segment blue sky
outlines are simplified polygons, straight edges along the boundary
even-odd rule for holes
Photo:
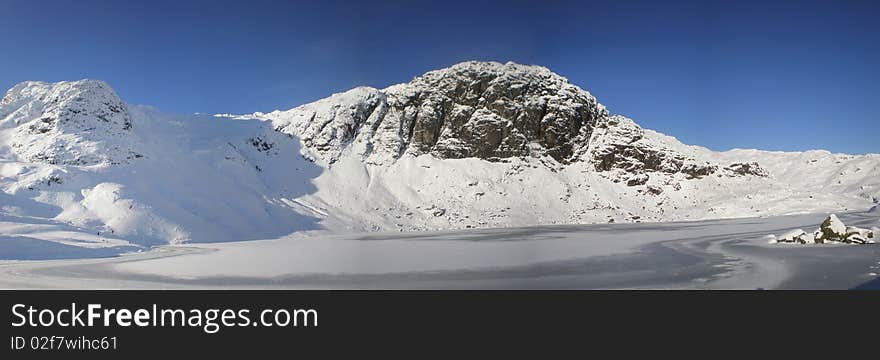
[[[54,1],[0,0],[0,85],[4,90],[23,80],[55,81],[84,78],[105,79],[129,103],[154,105],[167,112],[241,113],[290,108],[361,84],[379,87],[406,81],[426,71],[469,59],[509,61],[544,65],[592,93],[613,112],[630,116],[643,126],[678,137],[682,141],[721,150],[737,147],[777,150],[825,149],[851,153],[880,152],[880,118],[877,114],[880,79],[880,6],[871,2],[689,1],[434,1],[190,1]]]

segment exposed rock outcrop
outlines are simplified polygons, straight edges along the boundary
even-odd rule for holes
[[[682,170],[686,162],[692,160],[645,137],[645,131],[630,119],[619,115],[613,115],[598,122],[587,150],[586,159],[594,164],[596,171],[607,171],[619,169],[632,173],[653,172],[676,173]]]
[[[763,168],[756,162],[749,162],[747,163],[734,163],[726,167],[725,169],[735,174],[740,175],[749,175],[756,176],[765,177],[769,176],[769,172]]]

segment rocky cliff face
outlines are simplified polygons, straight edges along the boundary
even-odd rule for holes
[[[137,149],[131,131],[133,125],[126,106],[106,83],[94,79],[50,84],[41,82],[23,82],[8,91],[0,102],[0,129],[8,140],[8,146],[17,157],[26,161],[65,165],[87,165],[123,163],[143,156]]]
[[[405,84],[395,85],[382,90],[362,87],[287,111],[254,114],[255,117],[271,120],[278,130],[301,138],[314,157],[332,164],[344,153],[353,152],[367,163],[388,164],[403,156],[430,154],[438,158],[478,158],[491,161],[514,157],[546,158],[559,166],[575,162],[589,162],[597,172],[607,173],[619,181],[648,173],[683,174],[692,179],[723,173],[729,176],[767,176],[759,164],[715,164],[688,151],[678,151],[683,145],[652,136],[630,119],[619,115],[612,115],[589,93],[543,67],[491,62],[464,62],[448,68],[429,72]],[[637,179],[632,184],[645,183]]]
[[[392,87],[386,90],[389,95],[389,113],[386,118],[400,124],[409,145],[404,152],[415,155],[428,153],[441,158],[460,158],[473,157],[485,159],[532,156],[537,157],[549,156],[561,163],[571,161],[576,151],[586,144],[597,121],[608,116],[607,111],[592,95],[571,84],[564,78],[543,67],[479,62],[469,62],[427,73],[405,85]]]
[[[332,163],[350,142],[353,149],[368,162],[387,163],[404,155],[431,154],[440,158],[463,158],[474,157],[488,160],[512,157],[550,157],[561,163],[572,161],[575,154],[586,144],[597,121],[608,116],[607,111],[594,97],[543,67],[482,62],[466,62],[448,68],[427,73],[406,84],[396,85],[383,90],[363,87],[287,111],[255,115],[273,120],[279,130],[299,137],[322,157]]]
[[[387,164],[404,155],[431,154],[439,158],[464,158],[473,157],[490,160],[512,157],[550,157],[561,163],[572,161],[576,153],[585,145],[596,122],[609,114],[594,97],[543,67],[482,62],[466,62],[448,68],[427,73],[406,84],[396,85],[382,90],[362,87],[287,111],[278,111],[267,114],[256,113],[256,117],[271,119],[279,130],[297,136],[321,158],[332,164],[350,143],[351,149],[370,163]]]

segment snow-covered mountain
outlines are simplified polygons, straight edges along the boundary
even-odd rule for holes
[[[238,116],[271,121],[275,129],[302,139],[306,155],[328,170],[316,179],[318,190],[304,199],[340,218],[333,227],[348,226],[357,229],[393,229],[408,230],[542,224],[685,220],[724,217],[761,216],[815,211],[867,209],[880,198],[880,154],[856,156],[817,151],[791,153],[736,150],[721,153],[682,144],[674,138],[643,128],[624,116],[611,114],[590,94],[543,67],[489,62],[466,62],[422,75],[410,82],[381,89],[361,87],[289,110]]]
[[[99,247],[131,243],[144,245],[200,241],[224,241],[264,238],[317,227],[314,219],[298,214],[295,199],[314,190],[311,180],[320,170],[299,155],[299,144],[260,121],[219,121],[213,116],[174,115],[162,114],[149,107],[125,105],[104,82],[82,80],[50,84],[30,82],[17,85],[4,96],[0,108],[0,242],[39,247],[42,241],[55,241],[74,246]]]
[[[817,151],[791,153],[742,150],[719,152],[680,143],[675,138],[644,129],[626,117],[612,114],[589,93],[543,67],[488,62],[468,62],[424,74],[408,83],[381,89],[361,87],[288,110],[233,116],[168,115],[148,107],[124,104],[106,83],[89,80],[55,83],[26,82],[9,89],[0,105],[0,242],[32,246],[48,241],[79,247],[241,240],[276,237],[302,230],[349,231],[448,229],[543,224],[666,221],[869,209],[880,200],[880,155],[848,155]]]
[[[4,130],[4,137],[17,157],[30,162],[69,165],[91,165],[103,163],[122,163],[141,156],[137,149],[139,145],[132,135],[132,123],[127,107],[106,83],[99,81],[88,80],[76,82],[64,82],[53,84],[38,82],[23,82],[9,90],[0,102],[0,130]]]

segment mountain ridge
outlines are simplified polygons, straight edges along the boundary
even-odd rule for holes
[[[368,163],[387,164],[404,155],[430,154],[439,158],[461,158],[474,157],[491,161],[513,157],[548,157],[562,165],[574,161],[589,161],[601,172],[619,169],[638,173],[661,170],[668,173],[685,172],[691,177],[707,176],[736,164],[710,164],[665,147],[658,147],[642,142],[645,131],[629,118],[612,114],[587,91],[569,83],[567,79],[542,66],[470,61],[457,64],[445,69],[431,71],[407,83],[392,85],[386,88],[359,87],[289,110],[239,116],[271,120],[277,130],[302,138],[306,147],[315,150],[311,157],[333,164],[348,145]],[[377,148],[389,150],[383,155],[375,155]],[[756,170],[753,174],[763,174],[767,171]],[[662,143],[677,143],[676,138]],[[733,172],[745,176],[751,172]],[[607,136],[593,136],[595,131]]]
[[[248,240],[277,237],[304,231],[337,232],[434,230],[557,224],[675,221],[869,209],[880,201],[880,155],[845,155],[825,151],[771,152],[756,150],[712,151],[639,126],[633,119],[610,113],[593,95],[543,67],[514,64],[469,62],[417,76],[412,82],[381,88],[360,87],[291,109],[245,115],[169,115],[148,107],[125,104],[106,83],[91,80],[55,83],[24,82],[7,92],[0,104],[0,223],[17,224],[5,236],[99,248],[127,243],[145,247],[165,243]],[[59,240],[59,232],[74,240]]]

